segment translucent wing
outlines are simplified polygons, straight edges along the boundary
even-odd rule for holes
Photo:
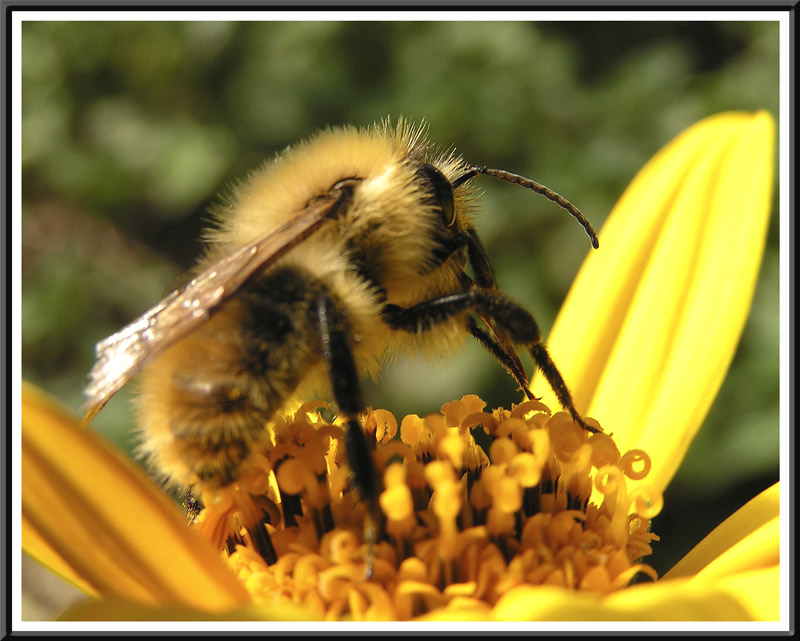
[[[328,216],[334,214],[346,198],[347,192],[343,191],[336,197],[321,199],[308,207],[286,223],[216,263],[180,289],[173,292],[138,319],[97,344],[96,349],[97,360],[89,374],[90,381],[85,390],[87,412],[84,422],[90,421],[116,392],[136,374],[148,361],[207,320],[220,304],[230,297],[256,272],[267,267],[318,229]]]

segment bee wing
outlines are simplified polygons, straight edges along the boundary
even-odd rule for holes
[[[230,297],[256,272],[267,267],[309,236],[325,221],[326,217],[336,211],[343,200],[341,195],[337,198],[320,199],[283,225],[217,262],[180,289],[173,292],[135,321],[96,345],[96,361],[89,374],[89,382],[85,389],[87,413],[84,422],[90,421],[116,392],[136,374],[145,363],[207,320],[220,304]]]

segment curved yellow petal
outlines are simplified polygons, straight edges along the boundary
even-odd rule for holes
[[[440,608],[415,618],[414,621],[427,622],[475,622],[493,620],[494,618],[492,613],[480,608],[465,608]]]
[[[736,599],[747,611],[751,620],[758,621],[781,621],[780,568],[776,565],[770,566],[728,576],[715,583],[715,589]]]
[[[702,580],[715,579],[740,573],[749,570],[779,565],[780,559],[779,541],[780,537],[780,528],[779,517],[776,517],[748,535],[721,554],[704,568],[695,576],[695,580]]]
[[[780,492],[780,484],[775,484],[752,499],[724,521],[711,532],[671,569],[662,578],[667,579],[702,575],[707,571],[709,576],[755,568],[770,564],[770,560],[777,563],[779,539],[778,523]]]
[[[696,621],[773,621],[778,619],[778,594],[779,578],[776,566],[725,578],[721,581],[699,582],[688,579],[661,580],[655,583],[636,585],[609,596],[605,602],[608,607],[632,618],[638,618],[646,613],[647,620]],[[751,589],[747,589],[747,583],[738,577],[748,576],[753,581]],[[754,594],[756,589],[764,590],[763,594]]]
[[[603,606],[603,599],[601,595],[577,592],[554,586],[521,586],[511,590],[501,597],[492,611],[492,618],[499,621],[549,621],[558,620],[571,621],[594,620],[614,620],[614,614]]]
[[[589,254],[554,326],[547,346],[572,390],[578,410],[598,419],[606,431],[613,433],[620,449],[641,448],[649,452],[654,466],[647,481],[663,490],[674,474],[716,394],[726,372],[748,313],[765,241],[772,189],[774,122],[770,114],[762,111],[756,113],[732,112],[713,116],[694,125],[661,150],[638,174],[616,206],[600,234],[600,249]],[[547,385],[538,376],[534,392],[555,404]]]
[[[89,599],[76,604],[67,609],[59,618],[60,621],[309,621],[315,619],[308,610],[292,604],[285,603],[270,606],[250,604],[219,614],[214,614],[205,610],[191,608],[183,606],[171,606],[163,607],[142,605],[127,601],[109,600],[93,600]]]
[[[23,514],[21,520],[23,550],[27,552],[41,564],[60,577],[90,596],[98,597],[99,595],[93,586],[76,573],[52,547]]]
[[[511,590],[500,599],[491,614],[493,619],[501,621],[777,621],[779,617],[779,573],[776,565],[726,577],[716,581],[696,582],[689,579],[661,580],[657,582],[638,584],[607,596],[567,590],[562,588],[545,586],[522,586]],[[446,620],[446,611],[436,611],[427,617],[432,620]]]
[[[674,580],[636,585],[606,597],[600,595],[572,591],[561,588],[541,586],[525,586],[512,589],[499,600],[492,613],[495,620],[534,621],[715,621],[752,620],[752,612],[739,601],[739,594],[732,588],[719,588],[713,585],[695,586],[687,580]]]
[[[102,598],[116,598],[146,604],[175,604],[217,612],[229,610],[247,601],[247,594],[213,549],[186,526],[186,520],[167,496],[138,469],[91,431],[83,428],[43,392],[23,381],[22,392],[22,478],[23,548],[32,556],[43,561],[56,557],[55,570],[63,575],[76,577]]]

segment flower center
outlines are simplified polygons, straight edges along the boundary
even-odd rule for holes
[[[276,421],[272,440],[250,459],[239,484],[201,493],[205,505],[195,525],[224,550],[230,564],[257,602],[274,603],[285,600],[306,606],[321,617],[384,620],[408,619],[442,608],[490,609],[510,589],[524,585],[552,585],[604,594],[625,587],[639,572],[656,579],[654,569],[640,562],[657,536],[649,531],[650,521],[661,509],[661,493],[640,486],[629,492],[625,479],[640,480],[648,474],[650,463],[647,453],[634,449],[621,455],[609,434],[588,434],[565,413],[553,414],[537,400],[488,413],[481,398],[471,395],[444,405],[440,415],[405,417],[399,428],[392,414],[380,409],[369,413],[362,426],[376,441],[373,457],[384,484],[377,509],[369,510],[350,483],[342,427],[325,422],[314,413],[322,404],[306,404],[284,420]]]

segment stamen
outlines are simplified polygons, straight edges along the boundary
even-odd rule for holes
[[[205,505],[194,524],[228,556],[228,562],[258,603],[302,603],[321,619],[406,620],[441,609],[467,607],[488,612],[507,591],[525,585],[554,585],[604,594],[626,587],[639,573],[656,579],[654,570],[641,562],[659,537],[649,531],[650,521],[663,506],[660,493],[642,484],[630,491],[626,482],[646,478],[650,468],[649,456],[639,449],[621,454],[608,433],[588,433],[564,411],[553,415],[543,403],[532,399],[506,410],[484,411],[484,401],[472,395],[445,405],[440,414],[423,417],[408,415],[400,423],[386,410],[371,411],[362,424],[375,445],[373,456],[385,488],[378,498],[379,520],[375,522],[350,481],[342,426],[321,420],[308,405],[277,422],[273,439],[247,463],[239,491],[206,491],[196,487]],[[488,453],[476,444],[472,430],[479,430],[489,437]],[[599,505],[591,501],[593,490],[601,497]]]

